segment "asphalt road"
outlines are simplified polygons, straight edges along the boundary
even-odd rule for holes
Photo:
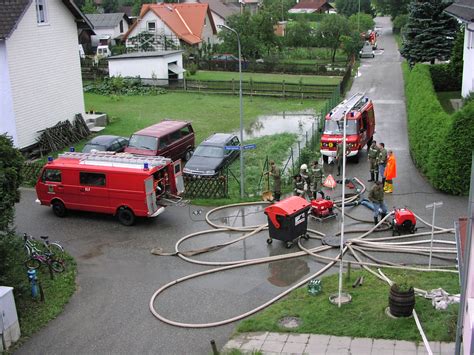
[[[208,229],[198,206],[171,206],[158,219],[139,221],[136,226],[129,228],[120,225],[114,218],[86,213],[72,213],[65,219],[56,218],[50,209],[38,206],[34,203],[35,191],[26,189],[16,209],[16,224],[18,233],[26,232],[36,236],[46,234],[61,241],[78,262],[77,291],[63,313],[30,339],[18,350],[17,354],[88,354],[97,353],[134,354],[143,353],[166,354],[207,354],[211,352],[209,341],[214,338],[218,346],[223,346],[231,334],[235,324],[205,329],[183,329],[167,325],[155,319],[148,310],[148,303],[155,290],[169,281],[209,268],[188,263],[175,257],[154,256],[149,251],[156,246],[171,251],[176,241],[188,233]],[[437,226],[452,227],[455,219],[467,214],[467,198],[450,196],[435,191],[415,169],[409,155],[406,128],[406,118],[400,56],[390,29],[388,18],[377,18],[377,24],[382,34],[379,38],[379,48],[374,59],[364,59],[351,92],[364,91],[374,101],[377,124],[376,140],[385,142],[388,149],[393,149],[397,158],[398,177],[395,181],[394,194],[387,197],[387,206],[408,206],[421,216],[428,219],[432,214],[424,208],[426,204],[436,201],[443,201],[444,205],[437,215]],[[187,322],[209,322],[229,318],[260,305],[303,277],[321,268],[321,264],[307,257],[251,267],[244,270],[221,273],[180,284],[166,292],[155,304],[170,319]],[[208,255],[201,255],[198,259],[221,260],[233,260],[260,257],[289,252],[276,240],[270,247],[265,243],[266,233]],[[267,220],[258,207],[242,211],[236,210],[215,216],[219,222],[233,225],[263,223]],[[185,243],[184,248],[200,247],[236,237],[225,232],[204,236]],[[369,177],[365,151],[360,164],[348,164],[348,174],[365,180]],[[311,221],[310,227],[334,234],[340,226],[334,222],[322,224]],[[370,221],[371,213],[361,207],[351,212]]]

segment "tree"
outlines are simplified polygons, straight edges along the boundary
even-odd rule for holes
[[[290,26],[288,26],[286,31],[285,38],[285,42],[287,46],[292,47],[310,47],[313,41],[312,38],[312,29],[308,21],[302,20],[303,21],[298,21]]]
[[[458,77],[460,82],[462,82],[463,64],[464,37],[464,32],[465,34],[464,28],[461,28],[456,35],[456,38],[454,42],[450,59],[449,65],[453,72],[456,77]]]
[[[409,12],[408,21],[406,27],[403,46],[400,52],[407,60],[411,67],[418,62],[429,62],[434,63],[435,59],[442,60],[447,60],[450,56],[454,39],[458,30],[458,24],[456,20],[442,11],[449,5],[442,0],[419,0],[412,2],[409,6]]]
[[[102,0],[102,8],[104,9],[104,13],[112,13],[117,12],[118,8],[118,4],[117,0]]]
[[[335,14],[329,14],[323,18],[318,29],[318,36],[321,41],[322,45],[331,49],[331,54],[332,62],[334,62],[337,49],[341,48],[342,40],[342,36],[349,35],[351,34],[350,28],[349,21],[343,16]]]
[[[99,12],[94,4],[93,0],[85,0],[84,4],[81,8],[81,11],[85,14],[95,14]]]
[[[382,15],[387,14],[391,16],[392,20],[396,18],[399,15],[408,13],[408,6],[411,0],[372,0],[377,12],[381,13]]]
[[[18,189],[22,181],[21,169],[22,169],[24,159],[20,152],[14,148],[12,139],[4,134],[0,136],[0,231],[4,232],[8,232],[14,219],[14,209],[15,203],[19,201],[20,193]]]
[[[335,3],[338,14],[344,15],[348,17],[359,12],[359,3],[360,5],[360,12],[369,14],[374,16],[374,12],[372,8],[370,0],[336,0],[336,3]]]
[[[349,35],[345,35],[341,36],[341,45],[343,50],[347,55],[349,59],[353,56],[357,55],[363,45],[363,41],[360,35],[360,34],[355,31],[354,31]]]
[[[354,14],[349,17],[349,22],[352,30],[360,32],[366,32],[370,29],[374,29],[375,23],[371,15],[363,13],[359,14]]]

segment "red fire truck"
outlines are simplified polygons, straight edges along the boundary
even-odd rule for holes
[[[80,153],[71,152],[62,154],[56,159],[48,158],[48,162],[43,168],[36,184],[37,203],[46,206],[51,206],[54,213],[59,217],[64,217],[68,210],[79,210],[96,212],[115,215],[122,224],[128,226],[133,225],[137,217],[156,217],[164,211],[164,206],[161,200],[165,197],[177,199],[184,190],[180,159],[174,162],[170,159],[161,157],[140,157],[122,153],[97,152],[93,153]]]
[[[326,115],[324,125],[323,133],[321,137],[320,150],[323,156],[324,162],[328,163],[328,157],[336,157],[336,144],[342,142],[343,136],[344,120],[346,123],[346,145],[348,153],[347,156],[352,157],[357,163],[359,158],[359,153],[365,145],[370,146],[372,142],[375,129],[375,120],[374,109],[372,101],[362,93],[357,93],[342,102]]]

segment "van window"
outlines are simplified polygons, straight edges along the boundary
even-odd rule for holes
[[[45,182],[61,182],[61,171],[56,169],[45,169],[42,176],[42,181]]]
[[[168,146],[169,144],[169,140],[168,136],[163,136],[165,137],[161,137],[159,143],[159,149],[162,149]]]
[[[191,127],[187,126],[180,129],[181,136],[183,136],[183,137],[189,134],[190,134],[190,128]]]
[[[179,164],[175,164],[174,167],[174,174],[178,174],[181,170],[181,164],[177,163]]]
[[[181,137],[180,131],[175,131],[170,134],[170,141],[173,142],[180,139]]]
[[[139,135],[132,135],[128,144],[128,146],[132,148],[143,149],[156,150],[157,145],[158,141],[158,138],[154,137]]]
[[[106,180],[105,174],[101,173],[80,172],[80,183],[81,185],[94,186],[105,186]]]

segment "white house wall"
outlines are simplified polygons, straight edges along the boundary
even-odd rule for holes
[[[212,30],[212,26],[211,26],[209,17],[210,16],[206,15],[205,22],[205,26],[203,26],[203,32],[201,37],[203,42],[210,44],[214,44],[217,43],[216,38]]]
[[[183,67],[181,52],[179,55],[171,55],[164,57],[127,58],[110,60],[109,63],[109,76],[135,77],[140,76],[140,78],[147,79],[155,78],[168,80],[168,63],[176,62],[177,66]],[[177,78],[181,79],[183,78],[183,74],[179,74]]]
[[[179,41],[174,33],[153,11],[148,11],[145,15],[141,20],[139,19],[137,24],[131,32],[127,38],[133,37],[144,31],[148,31],[147,28],[147,22],[155,22],[155,33],[158,35],[175,36],[175,44],[179,47]]]
[[[13,109],[15,117],[18,147],[22,148],[35,143],[38,136],[37,131],[53,126],[58,122],[68,119],[72,120],[77,113],[84,113],[84,103],[78,46],[77,27],[73,15],[60,0],[46,0],[48,24],[42,25],[37,24],[34,2],[30,5],[19,24],[9,39],[6,40],[6,48],[13,102]]]
[[[10,78],[8,68],[8,64],[5,41],[0,41],[0,133],[6,133],[13,138],[14,144],[17,145],[17,135],[14,117],[12,96],[11,89]]]
[[[470,23],[468,27],[471,31],[466,28],[465,32],[464,41],[464,51],[463,58],[464,62],[463,67],[462,93],[463,98],[464,97],[468,96],[470,92],[474,92],[474,32],[470,32],[474,30],[474,23]]]
[[[97,47],[99,43],[99,39],[103,36],[110,36],[111,39],[113,43],[111,44],[115,45],[114,37],[115,38],[116,38],[126,33],[127,32],[129,27],[127,21],[124,20],[126,19],[122,19],[123,25],[123,32],[120,32],[120,24],[119,24],[113,28],[112,27],[108,28],[94,28],[94,32],[97,34],[91,36],[91,43],[93,47]]]

